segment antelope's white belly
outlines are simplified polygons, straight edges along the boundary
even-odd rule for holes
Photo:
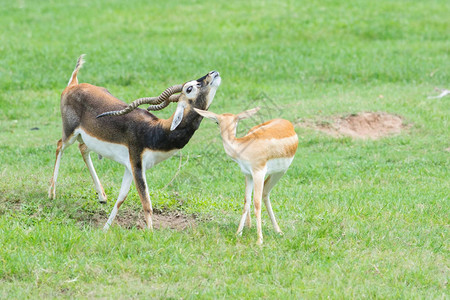
[[[90,135],[80,128],[75,131],[80,134],[82,138],[88,149],[101,155],[105,157],[115,161],[125,166],[130,167],[129,156],[129,152],[127,147],[123,145],[119,144],[112,143],[100,140]]]
[[[292,157],[288,158],[277,158],[269,160],[267,162],[265,167],[266,171],[266,175],[282,172],[284,172],[288,169],[294,158],[295,157]],[[252,167],[250,162],[245,160],[233,159],[234,160],[238,163],[240,167],[242,172],[247,175],[252,175]]]
[[[287,170],[292,162],[294,158],[295,157],[292,157],[288,158],[278,158],[270,160],[267,163],[267,174],[271,174],[276,173],[283,172]]]
[[[96,152],[104,157],[108,158],[121,164],[125,166],[131,170],[130,160],[129,156],[129,152],[127,147],[121,144],[117,144],[103,141],[92,136],[87,133],[81,129],[78,129],[74,132],[79,134],[90,151]],[[175,149],[167,152],[163,151],[145,150],[142,156],[142,161],[144,169],[148,169],[174,155],[180,149]]]
[[[160,162],[161,162],[169,158],[175,154],[180,150],[178,149],[174,149],[176,150],[167,151],[167,152],[163,151],[145,150],[143,156],[143,164],[147,170]]]
[[[242,172],[247,175],[252,175],[252,170],[250,162],[244,160],[232,159],[236,162],[237,162],[240,167]]]

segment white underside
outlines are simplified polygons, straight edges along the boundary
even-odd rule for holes
[[[168,152],[150,150],[146,150],[143,155],[143,163],[146,169],[148,169],[161,162],[167,159],[176,154],[179,150],[180,149],[174,149],[176,150],[166,151]]]
[[[289,158],[278,158],[267,161],[265,169],[266,169],[266,175],[282,172],[286,171],[288,169],[294,158],[295,157],[291,157]],[[235,159],[235,160],[239,165],[241,169],[242,172],[247,175],[252,175],[252,170],[251,163],[248,161],[241,160]]]
[[[79,134],[89,150],[97,153],[104,157],[108,158],[121,164],[131,170],[131,166],[130,161],[128,148],[124,145],[106,142],[98,139],[90,135],[80,128],[75,131],[75,135]],[[142,159],[144,168],[148,169],[161,162],[169,158],[180,150],[177,149],[165,152],[161,151],[147,150],[143,152]]]

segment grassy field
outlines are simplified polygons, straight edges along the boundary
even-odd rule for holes
[[[443,0],[419,1],[336,1],[178,1],[12,1],[0,0],[0,261],[0,298],[208,298],[248,299],[329,298],[412,298],[449,299],[448,282],[450,275],[449,214],[450,168],[450,98],[426,99],[436,86],[450,89],[450,2]],[[115,225],[106,234],[100,229],[118,196],[123,167],[106,159],[92,158],[109,199],[107,204],[99,204],[88,172],[76,146],[70,147],[63,156],[55,201],[46,199],[57,141],[61,136],[60,97],[80,53],[88,54],[78,80],[109,88],[115,96],[128,102],[140,97],[156,95],[168,86],[197,78],[214,69],[221,72],[222,84],[210,109],[216,112],[236,112],[261,105],[261,120],[280,116],[295,122],[364,111],[382,111],[401,115],[409,128],[399,135],[378,140],[357,140],[331,137],[313,130],[297,127],[299,149],[291,167],[272,192],[272,206],[285,236],[276,235],[263,208],[264,245],[256,246],[256,228],[245,229],[242,238],[234,237],[243,204],[244,178],[236,164],[225,156],[216,125],[205,120],[189,144],[176,156],[146,172],[154,209],[196,216],[196,225],[184,230],[163,229],[152,232]],[[134,186],[118,215],[139,215],[142,209]],[[255,119],[242,122],[240,132],[256,124]],[[167,118],[175,109],[171,106],[156,115]],[[181,160],[182,167],[174,179]]]

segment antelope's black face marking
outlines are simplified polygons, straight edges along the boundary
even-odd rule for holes
[[[204,76],[196,80],[199,84],[203,84],[204,82],[204,81],[209,74],[209,73]]]
[[[218,85],[216,85],[218,87],[220,84],[220,80],[218,83],[216,82],[218,78],[220,78],[219,72],[215,71],[212,71],[210,72],[204,76],[196,80],[201,86],[202,87],[210,85],[214,83]]]

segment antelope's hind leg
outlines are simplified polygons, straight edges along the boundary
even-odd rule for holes
[[[272,189],[282,176],[283,176],[284,172],[279,172],[281,173],[277,173],[269,175],[266,179],[264,184],[263,193],[263,199],[268,213],[274,227],[275,231],[281,235],[283,234],[275,218],[272,207],[271,206],[270,197],[270,193]]]
[[[54,199],[56,196],[56,184],[60,166],[61,158],[64,151],[64,150],[75,142],[77,138],[78,137],[74,135],[70,137],[65,139],[61,139],[57,142],[56,157],[53,173],[52,177],[50,181],[50,186],[48,191],[48,195],[49,199]]]
[[[81,154],[85,163],[89,170],[91,176],[94,182],[95,188],[97,192],[99,198],[99,202],[102,203],[106,203],[107,199],[107,197],[104,191],[104,189],[98,177],[94,167],[90,156],[90,152],[88,148],[84,143],[80,142],[79,147]]]
[[[265,171],[261,171],[257,172],[253,172],[254,188],[254,192],[253,199],[256,218],[257,228],[257,236],[258,234],[257,244],[260,245],[263,243],[262,227],[261,214],[261,200],[263,191],[264,183]]]

